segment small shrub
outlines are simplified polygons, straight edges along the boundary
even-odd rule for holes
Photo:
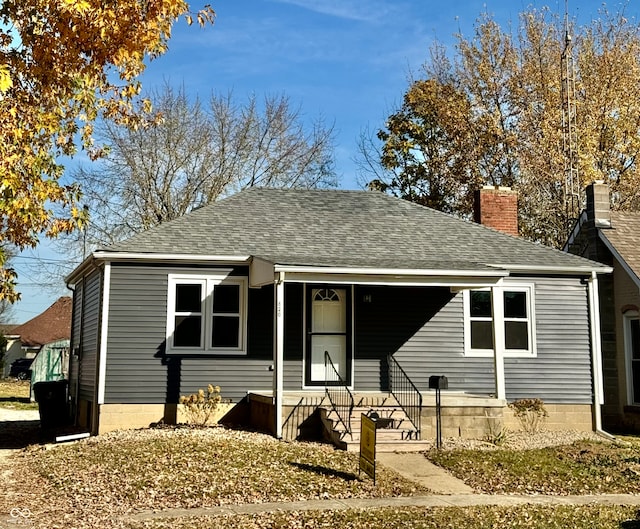
[[[207,390],[199,389],[197,393],[180,397],[180,404],[182,404],[187,423],[201,426],[205,426],[216,410],[221,401],[220,391],[220,387],[209,384]]]
[[[517,417],[524,431],[528,433],[537,433],[542,430],[545,418],[549,416],[542,399],[534,398],[536,399],[522,399],[514,401],[508,405],[513,411],[515,416]]]
[[[485,437],[485,441],[495,446],[502,446],[510,439],[510,432],[507,427],[503,426],[501,419],[489,416],[485,410],[485,417],[487,421],[487,429],[488,433]]]

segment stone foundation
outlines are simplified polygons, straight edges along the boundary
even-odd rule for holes
[[[462,397],[443,395],[442,399],[441,420],[442,434],[443,438],[454,438],[458,437],[472,439],[485,437],[493,432],[500,432],[503,426],[503,413],[507,403],[503,400],[487,398]],[[423,403],[421,418],[422,439],[436,438],[436,411],[435,398],[426,397]]]
[[[513,431],[522,431],[522,425],[511,409],[504,402],[493,399],[480,399],[476,402],[471,401],[465,406],[446,401],[443,395],[442,420],[442,434],[444,438],[450,437],[473,438],[478,439],[499,434],[503,428]],[[544,404],[549,416],[542,422],[542,429],[550,431],[576,430],[581,431],[593,431],[594,427],[591,405],[552,404]],[[422,412],[422,439],[435,438],[436,432],[436,412],[435,405],[429,405]]]
[[[186,422],[185,416],[182,405],[170,404],[102,404],[100,408],[100,417],[98,434],[102,434],[119,429],[128,429],[145,428],[155,423],[163,422],[167,424],[177,424]],[[230,410],[235,405],[230,403],[224,403],[219,405],[215,413],[207,424],[214,424]]]
[[[556,404],[549,404],[545,403],[544,406],[548,413],[548,417],[542,422],[543,429],[551,431],[575,430],[580,431],[593,431],[595,427],[593,419],[592,405]],[[504,426],[513,431],[521,431],[522,427],[518,418],[514,416],[513,411],[509,408],[505,408],[504,413]]]
[[[499,433],[504,427],[514,432],[522,429],[519,421],[504,401],[490,398],[448,395],[442,395],[442,437],[482,438]],[[181,405],[169,404],[104,404],[99,407],[100,417],[98,434],[120,429],[146,428],[155,423],[161,422],[172,424],[187,422]],[[544,404],[549,414],[542,426],[547,430],[568,430],[593,431],[592,405]],[[305,423],[312,423],[313,413],[323,400],[321,396],[302,399],[287,397],[283,405],[283,438],[294,439],[303,431]],[[248,415],[244,420],[237,420],[238,424],[248,422],[253,427],[273,434],[275,411],[271,396],[251,395],[247,411]],[[435,400],[432,395],[425,395],[421,419],[422,439],[436,438],[436,415]],[[229,416],[229,412],[237,410],[240,406],[232,403],[222,403],[209,424],[215,424],[224,416]],[[91,427],[85,423],[89,420],[91,403],[78,401],[78,419],[81,426]]]

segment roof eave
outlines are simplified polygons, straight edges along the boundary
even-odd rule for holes
[[[607,274],[612,273],[613,268],[605,265],[564,266],[552,265],[524,265],[520,264],[514,265],[508,265],[496,263],[488,266],[494,266],[497,268],[509,270],[510,273],[534,273],[547,274],[570,275],[590,275],[594,272],[600,274]]]
[[[97,263],[110,262],[116,261],[121,262],[151,262],[174,263],[210,264],[215,263],[222,263],[230,265],[244,265],[249,264],[251,260],[251,256],[243,255],[209,255],[187,254],[151,253],[113,252],[107,251],[97,251],[88,257],[72,272],[65,279],[66,284],[72,284],[76,278],[81,277],[84,271]]]
[[[199,263],[204,262],[208,263],[213,262],[223,262],[226,264],[246,264],[250,262],[251,256],[247,255],[210,255],[188,254],[152,253],[138,252],[140,253],[123,252],[97,251],[92,254],[95,259],[107,261],[151,261],[174,262],[182,262],[186,261]]]
[[[459,270],[425,269],[384,268],[362,267],[344,267],[322,266],[274,264],[274,272],[295,273],[345,275],[343,274],[360,275],[403,276],[446,277],[494,277],[499,278],[509,276],[508,272],[499,270]]]

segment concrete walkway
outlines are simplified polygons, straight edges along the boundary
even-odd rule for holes
[[[405,478],[411,480],[437,494],[445,495],[458,494],[473,494],[474,490],[462,481],[456,478],[444,469],[432,463],[422,453],[380,453],[376,455],[377,461],[383,465],[393,470]]]
[[[454,495],[443,495],[362,499],[357,498],[264,503],[230,505],[208,508],[180,509],[170,509],[159,512],[143,512],[133,515],[127,516],[127,520],[155,520],[185,517],[218,516],[293,511],[366,509],[390,507],[394,508],[405,507],[460,507],[483,506],[514,506],[526,504],[537,505],[586,505],[591,504],[640,506],[640,496],[630,495],[542,496],[467,494],[456,494]]]

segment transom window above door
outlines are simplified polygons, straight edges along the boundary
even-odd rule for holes
[[[340,302],[340,297],[336,290],[332,289],[321,289],[316,292],[314,297],[314,301],[333,301]]]

